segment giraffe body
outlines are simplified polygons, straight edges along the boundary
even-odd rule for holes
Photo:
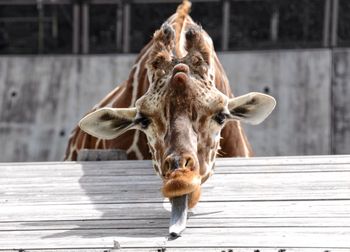
[[[146,136],[141,132],[135,130],[127,132],[116,139],[111,140],[99,139],[86,133],[77,126],[72,132],[66,150],[64,160],[77,160],[78,151],[82,149],[121,149],[126,150],[129,159],[152,159],[148,149]],[[143,49],[137,58],[130,72],[127,80],[113,90],[95,106],[92,111],[102,107],[123,108],[131,107],[135,106],[137,99],[147,92],[149,85],[147,74],[146,63],[149,58],[152,45],[155,40],[151,40]],[[221,149],[220,156],[225,157],[248,157],[252,155],[252,151],[249,143],[246,138],[246,136],[238,121],[234,122],[230,122],[226,125],[221,133],[222,139],[220,143]],[[177,12],[165,22],[170,24],[176,30],[176,54],[181,55],[187,54],[184,48],[184,32],[187,27],[194,24],[193,20],[188,16],[189,8],[187,1],[180,7]],[[214,64],[212,78],[215,79],[216,86],[221,92],[230,97],[233,97],[225,72],[219,61],[212,45],[211,39],[203,30],[203,35],[213,51]]]
[[[84,132],[76,126],[68,145],[66,155],[66,160],[76,160],[78,149],[126,149],[129,159],[152,159],[155,171],[163,180],[162,195],[171,198],[189,194],[189,208],[196,204],[200,196],[200,186],[212,173],[217,155],[221,147],[220,156],[229,157],[235,156],[245,157],[252,156],[251,148],[241,127],[239,121],[255,124],[265,119],[275,106],[274,98],[263,94],[254,93],[234,98],[225,73],[214,50],[212,40],[202,28],[195,24],[188,14],[191,3],[185,0],[178,8],[176,13],[168,19],[154,35],[150,43],[144,47],[131,70],[128,80],[109,94],[79,123]]]

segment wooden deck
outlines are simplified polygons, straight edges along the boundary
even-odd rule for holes
[[[180,238],[173,240],[167,240],[170,204],[160,196],[161,181],[154,173],[150,161],[90,162],[73,163],[0,163],[0,250],[35,251],[86,251],[90,252],[119,251],[170,251],[283,252],[326,252],[341,252],[350,251],[350,156],[311,156],[309,157],[285,157],[238,159],[221,159],[217,161],[216,174],[205,183],[201,201],[188,221],[188,227]]]

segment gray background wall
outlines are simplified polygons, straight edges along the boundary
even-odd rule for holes
[[[311,50],[291,50],[224,53],[219,55],[226,71],[235,94],[239,95],[252,91],[266,92],[277,98],[278,105],[270,117],[262,125],[245,127],[250,141],[257,156],[286,155],[332,154],[350,153],[350,108],[346,105],[350,97],[350,88],[347,84],[350,80],[350,49],[331,50],[327,49]],[[66,143],[71,130],[77,122],[88,110],[111,90],[125,79],[135,58],[135,55],[111,55],[109,56],[38,56],[0,57],[0,162],[21,161],[53,161],[62,159]]]

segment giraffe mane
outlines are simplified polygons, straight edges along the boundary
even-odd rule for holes
[[[188,0],[183,0],[182,4],[179,5],[176,11],[177,14],[179,19],[183,19],[190,13],[191,9],[191,2]]]

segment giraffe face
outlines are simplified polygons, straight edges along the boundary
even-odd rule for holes
[[[193,178],[200,184],[209,174],[214,163],[219,144],[221,131],[229,114],[228,105],[229,98],[216,89],[215,85],[208,75],[208,65],[198,52],[193,52],[180,59],[173,57],[167,57],[167,60],[156,58],[148,65],[150,86],[147,93],[137,101],[136,106],[139,120],[148,122],[142,129],[147,136],[155,167],[161,177],[166,180],[177,170],[186,169],[192,172]],[[154,61],[162,63],[154,65]]]
[[[211,173],[219,147],[220,133],[226,122],[230,120],[240,120],[244,122],[255,124],[259,123],[267,117],[275,106],[275,100],[270,96],[258,93],[250,93],[246,95],[234,98],[229,98],[216,89],[212,74],[213,70],[211,48],[205,40],[199,27],[191,27],[185,34],[186,41],[185,46],[187,53],[184,57],[176,57],[173,52],[174,46],[174,32],[171,27],[165,24],[154,35],[153,44],[146,67],[150,85],[148,91],[137,100],[135,108],[122,109],[118,108],[103,108],[91,113],[81,120],[80,127],[88,133],[99,138],[112,139],[130,129],[137,129],[143,131],[146,135],[155,168],[164,181],[162,189],[164,196],[171,198],[186,194],[190,195],[189,208],[197,203],[200,193],[200,186]]]

